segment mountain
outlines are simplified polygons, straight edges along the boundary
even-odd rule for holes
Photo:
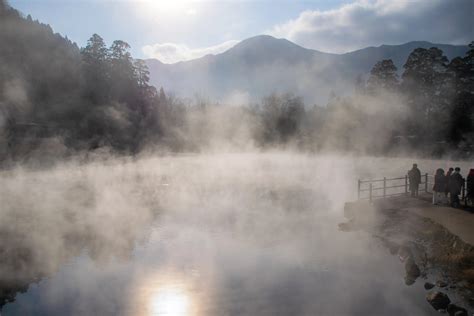
[[[278,39],[265,34],[247,39],[219,55],[208,55],[198,59],[170,64],[165,64],[155,59],[146,60],[150,73],[151,83],[158,87],[163,86],[165,90],[182,97],[191,97],[198,95],[217,100],[224,103],[254,101],[273,92],[292,92],[303,97],[308,104],[316,103],[325,104],[330,94],[344,95],[352,93],[357,76],[366,76],[377,61],[384,59],[392,59],[400,72],[409,54],[416,48],[429,48],[435,46],[441,49],[449,59],[458,56],[463,56],[468,49],[467,46],[444,45],[421,41],[411,42],[400,45],[384,45],[377,47],[370,47],[343,54],[332,54],[304,48],[285,39]]]

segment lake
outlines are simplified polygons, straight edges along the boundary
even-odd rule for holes
[[[405,266],[376,239],[363,231],[341,232],[337,224],[346,220],[343,215],[344,203],[357,197],[357,179],[403,176],[415,161],[423,172],[432,174],[437,167],[447,168],[452,162],[389,158],[298,154],[287,152],[211,154],[132,158],[111,158],[89,163],[67,162],[45,170],[17,168],[0,172],[0,295],[1,315],[340,315],[439,315],[426,301],[423,279],[408,287],[404,282]]]

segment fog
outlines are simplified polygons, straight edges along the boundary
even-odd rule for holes
[[[356,198],[356,179],[404,174],[413,161],[406,159],[297,154],[292,152],[259,153],[147,156],[139,158],[114,158],[88,163],[62,163],[49,170],[31,170],[19,167],[1,173],[0,198],[2,202],[0,227],[2,256],[0,268],[3,295],[20,290],[27,292],[12,297],[14,301],[3,306],[1,314],[44,315],[54,314],[83,315],[97,314],[132,315],[329,315],[368,315],[435,314],[428,304],[420,304],[424,294],[420,282],[410,287],[405,286],[403,265],[369,234],[362,232],[340,232],[337,225],[343,220],[343,203]],[[430,172],[447,162],[418,160],[422,172]]]
[[[0,40],[5,43],[0,48],[0,167],[44,160],[48,162],[104,151],[119,155],[138,155],[151,152],[238,152],[256,150],[291,149],[306,152],[353,154],[386,156],[417,155],[427,157],[456,157],[465,159],[473,155],[474,113],[469,105],[472,101],[472,62],[474,46],[452,46],[426,47],[429,43],[414,42],[399,48],[399,54],[365,54],[361,51],[347,60],[348,54],[337,57],[304,49],[286,40],[263,36],[252,37],[218,56],[209,56],[194,61],[198,68],[188,68],[189,63],[177,63],[175,67],[184,67],[194,75],[182,76],[187,83],[176,95],[199,93],[194,99],[179,99],[168,89],[164,78],[159,84],[151,79],[156,73],[166,76],[167,71],[148,69],[145,61],[132,58],[129,44],[119,39],[107,43],[100,35],[93,33],[83,48],[55,32],[51,27],[17,11],[4,1],[0,0]],[[168,80],[178,82],[179,73],[170,71]],[[198,88],[201,84],[210,88]],[[219,91],[218,97],[211,91]]]
[[[443,50],[449,59],[464,55],[466,47],[437,44],[425,42],[412,42],[401,45],[373,47],[338,55],[319,52],[301,47],[283,38],[279,39],[264,35],[260,35],[245,40],[222,54],[209,55],[202,58],[171,64],[165,64],[156,59],[147,59],[146,62],[150,70],[150,82],[178,95],[191,97],[196,93],[205,94],[212,98],[225,102],[229,94],[236,90],[245,91],[248,99],[258,102],[260,98],[273,92],[292,92],[303,97],[307,104],[326,104],[332,93],[345,96],[350,95],[354,89],[356,80],[361,75],[365,76],[377,61],[384,59],[392,59],[402,75],[403,66],[408,56],[412,50],[419,47],[428,48],[436,46]]]
[[[338,224],[345,222],[344,204],[357,198],[357,179],[404,176],[413,163],[418,163],[422,173],[434,174],[435,169],[461,166],[464,175],[473,162],[452,160],[470,159],[474,153],[474,113],[471,106],[473,42],[469,47],[420,48],[413,42],[394,55],[395,63],[386,55],[347,54],[340,59],[300,48],[285,40],[257,37],[238,45],[220,56],[208,56],[194,62],[178,63],[176,72],[167,66],[157,72],[164,89],[154,83],[144,61],[131,57],[129,44],[119,39],[109,43],[95,33],[82,48],[50,27],[19,12],[0,0],[0,187],[0,314],[8,315],[434,315],[438,313],[423,301],[426,293],[420,279],[409,287],[404,282],[405,266],[376,238],[366,231],[341,231]],[[179,98],[166,88],[168,83],[177,83],[182,95],[203,92],[193,98]]]

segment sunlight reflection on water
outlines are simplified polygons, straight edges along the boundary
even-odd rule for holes
[[[173,286],[164,285],[155,290],[155,293],[151,297],[149,303],[150,315],[159,315],[182,316],[190,314],[190,298],[181,288]]]
[[[357,179],[402,175],[413,161],[409,159],[327,157],[281,154],[241,155],[149,158],[124,164],[73,166],[38,172],[17,171],[4,177],[5,185],[1,186],[0,231],[5,236],[0,243],[12,257],[0,269],[0,282],[18,281],[19,287],[12,287],[12,301],[0,308],[3,315],[175,315],[179,316],[224,315],[430,315],[438,314],[424,300],[425,291],[421,281],[408,288],[403,282],[404,268],[369,234],[362,232],[341,233],[337,225],[345,219],[343,213],[344,202],[355,198]],[[417,160],[423,171],[432,173],[442,162]]]
[[[140,312],[136,314],[146,316],[192,316],[196,315],[197,297],[193,297],[192,284],[181,276],[174,272],[162,272],[149,277],[145,277],[142,282],[138,287],[135,304]]]

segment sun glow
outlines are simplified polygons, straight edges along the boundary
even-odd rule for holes
[[[143,0],[139,2],[142,7],[142,9],[150,13],[155,14],[163,13],[168,14],[196,15],[197,10],[196,12],[195,3],[188,0],[172,0],[174,1],[166,0]]]

